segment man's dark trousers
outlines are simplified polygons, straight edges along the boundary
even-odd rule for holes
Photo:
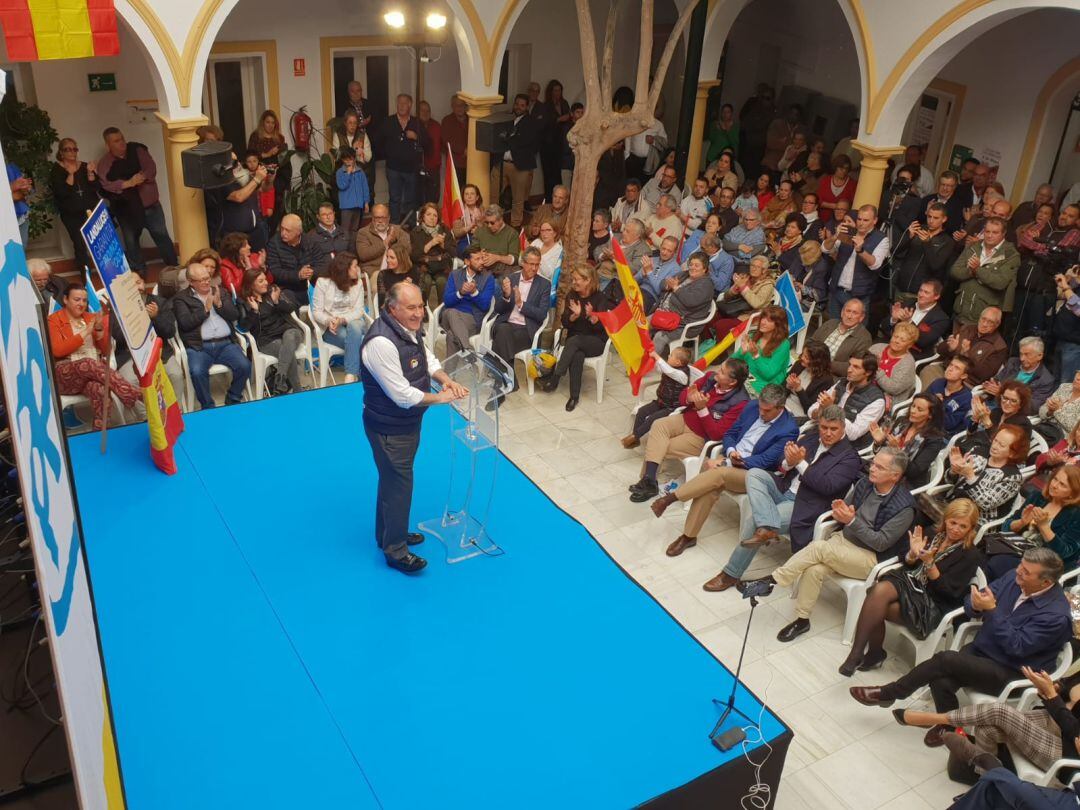
[[[970,644],[958,651],[945,650],[937,653],[886,688],[887,697],[898,698],[908,697],[922,686],[929,685],[937,712],[942,713],[959,708],[956,692],[960,687],[968,687],[987,694],[997,694],[1012,680],[1022,677],[1020,672],[1009,668],[989,658],[976,654]]]
[[[413,486],[413,465],[420,441],[420,424],[414,431],[400,434],[386,434],[377,432],[365,426],[365,432],[369,441],[379,476],[377,495],[375,523],[376,539],[379,547],[387,557],[400,560],[408,554],[407,542]]]

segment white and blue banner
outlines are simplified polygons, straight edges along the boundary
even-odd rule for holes
[[[151,353],[155,344],[156,333],[153,328],[142,297],[136,283],[136,277],[129,267],[121,240],[104,201],[100,201],[80,230],[90,255],[98,270],[132,356],[135,367],[140,377],[146,373]]]
[[[785,272],[777,280],[775,287],[780,299],[780,304],[787,314],[789,325],[789,335],[793,336],[807,327],[806,318],[801,306],[800,298],[789,272]]]
[[[79,805],[84,810],[113,810],[124,806],[96,623],[88,582],[88,575],[51,374],[48,341],[42,330],[38,296],[29,274],[11,197],[5,194],[0,207],[0,358],[12,439],[26,512],[26,526],[30,538]],[[5,76],[0,70],[0,97]]]

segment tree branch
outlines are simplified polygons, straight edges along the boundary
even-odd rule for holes
[[[677,45],[689,23],[692,15],[700,0],[690,0],[677,21],[666,43],[665,47],[654,74],[652,87],[648,94],[648,113],[652,115],[659,98],[667,71]],[[639,65],[639,81],[640,79],[640,63]],[[650,3],[650,17],[651,15],[651,0]]]
[[[653,22],[654,0],[642,0],[641,9],[640,37],[637,74],[635,84],[635,108],[643,103],[649,96],[649,72],[653,43]],[[653,110],[652,106],[647,112],[651,117]]]
[[[586,98],[586,111],[591,107],[599,108],[603,101],[601,89],[598,85],[598,73],[596,44],[591,11],[589,0],[576,0],[575,4],[578,18],[583,74],[585,82]]]
[[[602,63],[602,73],[600,89],[603,97],[602,102],[604,111],[609,111],[613,94],[612,79],[612,67],[617,17],[620,0],[610,0],[606,25]]]

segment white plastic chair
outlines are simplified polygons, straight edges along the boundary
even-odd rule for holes
[[[345,350],[326,342],[323,335],[323,330],[315,320],[309,307],[300,307],[300,313],[307,318],[311,328],[311,333],[314,339],[313,356],[317,350],[317,355],[312,358],[314,364],[312,368],[318,367],[319,373],[318,384],[321,389],[325,387],[328,374],[332,382],[336,385],[336,380],[330,367],[332,359],[336,357],[344,357]]]
[[[607,363],[612,346],[612,342],[609,336],[601,354],[595,357],[587,357],[584,362],[584,366],[594,372],[596,379],[596,396],[598,404],[602,403]],[[553,339],[555,357],[560,357],[563,347],[561,343],[562,329],[556,329]]]
[[[539,348],[539,341],[543,333],[549,329],[554,319],[554,310],[550,308],[543,324],[537,330],[534,336],[530,347],[519,352],[514,355],[515,362],[519,361],[525,366],[527,387],[529,397],[534,396],[534,387],[535,381],[533,376],[528,373],[528,367],[534,352]]]
[[[914,653],[913,667],[931,658],[951,635],[954,621],[965,614],[962,605],[943,615],[937,626],[925,639],[919,640],[905,625],[893,625],[887,622],[887,627],[894,627],[900,637],[906,639],[912,646]],[[971,581],[977,588],[981,589],[987,586],[986,576],[982,568],[978,568]]]
[[[927,357],[920,360],[916,360],[915,365],[916,373],[922,368],[941,359],[939,355],[935,352]]]
[[[1030,682],[1025,677],[1008,682],[998,694],[990,694],[979,692],[967,687],[960,688],[956,693],[961,704],[979,705],[989,703],[1018,702],[1023,695],[1018,691],[1030,687]],[[1055,681],[1062,677],[1072,664],[1072,650],[1070,641],[1066,641],[1058,655],[1055,665],[1050,674],[1051,679]],[[959,651],[967,642],[967,635],[977,630],[982,624],[982,620],[973,620],[963,623],[956,631],[950,649]]]
[[[717,308],[715,300],[710,303],[710,307],[707,316],[700,320],[687,322],[683,327],[678,338],[669,344],[669,349],[678,346],[692,345],[692,357],[698,357],[700,331],[712,321],[716,314]],[[698,327],[698,332],[692,337],[689,336],[689,332]]]
[[[481,352],[486,351],[490,351],[492,346],[492,335],[497,315],[495,311],[495,297],[493,296],[487,313],[482,320],[479,333],[470,337],[470,343],[474,351]]]
[[[187,356],[187,350],[178,334],[170,339],[184,377],[185,385],[183,396],[185,404],[184,411],[193,411],[198,401],[196,397]],[[230,368],[222,364],[212,364],[208,372],[211,379],[215,376],[224,374],[231,376]],[[252,399],[251,380],[245,382],[245,394],[248,399]]]
[[[1040,769],[1027,759],[1010,744],[1009,749],[1019,779],[1045,787],[1051,787],[1057,778],[1057,773],[1064,768],[1080,769],[1080,759],[1059,759],[1055,761],[1045,770]],[[1038,695],[1037,690],[1032,687],[1028,689],[1023,693],[1017,706],[1018,710],[1023,712],[1033,710],[1042,700]],[[1080,773],[1072,779],[1080,777]]]
[[[73,411],[80,407],[86,407],[96,414],[89,398],[83,394],[69,395],[60,394],[61,412],[69,409]],[[111,410],[115,407],[118,422],[121,426],[126,424],[123,404],[114,391],[110,390],[110,413],[106,418],[111,417]],[[110,369],[115,372],[117,368],[115,353],[115,341],[111,341],[109,361]],[[104,296],[104,291],[99,291],[99,296]]]
[[[250,333],[237,331],[241,346],[251,361],[252,370],[251,375],[251,380],[254,390],[254,399],[261,400],[263,396],[272,394],[266,383],[266,375],[269,368],[276,365],[278,361],[276,356],[263,353],[259,350],[256,339]]]

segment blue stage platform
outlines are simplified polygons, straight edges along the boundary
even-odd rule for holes
[[[179,808],[626,808],[649,802],[687,807],[734,807],[751,781],[740,749],[721,754],[706,737],[718,714],[711,700],[729,693],[733,676],[614,563],[590,535],[509,462],[501,462],[489,529],[506,554],[447,566],[441,545],[430,538],[420,549],[430,564],[418,578],[387,569],[373,540],[374,467],[361,426],[361,387],[355,384],[190,415],[177,452],[179,475],[166,478],[150,466],[145,425],[110,430],[107,455],[100,455],[97,433],[69,441],[128,806],[132,810]],[[412,518],[416,521],[440,515],[444,495],[450,409],[439,407],[425,417]],[[778,776],[790,731],[766,710],[761,731],[778,747],[767,769]],[[761,704],[741,689],[738,708],[757,718]],[[722,789],[716,778],[726,767],[737,780]]]

